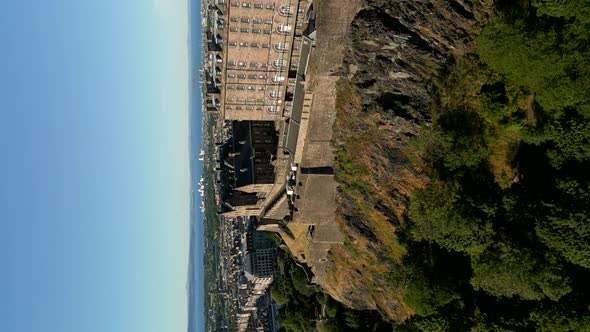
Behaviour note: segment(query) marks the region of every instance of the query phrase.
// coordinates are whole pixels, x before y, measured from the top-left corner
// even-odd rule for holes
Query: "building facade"
[[[255,216],[260,214],[265,199],[273,187],[275,180],[275,167],[272,161],[277,150],[278,138],[273,121],[240,121],[236,120],[231,122],[231,130],[228,134],[228,139],[222,147],[220,163],[220,171],[223,176],[222,185],[224,189],[222,194],[223,212],[226,217],[234,217],[247,215]]]
[[[207,20],[207,55],[203,71],[206,83],[205,102],[207,111],[219,113],[221,119],[232,123],[233,127],[251,126],[251,137],[246,140],[228,136],[234,151],[221,162],[219,169],[230,173],[234,180],[227,181],[225,188],[227,194],[222,195],[223,208],[221,212],[228,217],[247,215],[257,216],[264,213],[270,194],[276,192],[281,185],[272,158],[278,154],[277,136],[286,131],[292,136],[294,125],[287,127],[285,120],[291,116],[294,102],[300,99],[294,97],[297,81],[297,71],[300,61],[306,13],[312,0],[209,0]],[[251,145],[252,154],[246,156],[246,147],[241,145]],[[266,127],[272,127],[272,133]]]
[[[282,113],[293,40],[294,26],[298,1],[294,0],[285,0],[281,1],[269,0],[241,1],[231,0],[227,13],[228,33],[225,56],[225,82],[222,86],[221,95],[221,102],[225,119],[262,120],[272,120]]]
[[[220,111],[225,120],[274,120],[283,116],[289,109],[293,89],[288,87],[295,85],[295,74],[298,63],[298,51],[300,47],[307,1],[293,0],[217,0],[212,2],[208,19],[208,49],[209,55],[206,75],[208,86],[206,99],[208,111]]]

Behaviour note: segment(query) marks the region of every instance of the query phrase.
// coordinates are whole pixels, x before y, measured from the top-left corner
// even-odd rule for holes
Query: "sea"
[[[199,207],[201,199],[198,192],[198,183],[203,170],[202,162],[197,159],[202,145],[202,101],[200,85],[200,71],[202,60],[202,35],[201,0],[188,0],[189,20],[189,33],[187,42],[189,43],[189,58],[191,72],[189,76],[190,92],[189,104],[190,108],[189,116],[190,126],[190,146],[191,196],[190,245],[189,263],[187,282],[188,306],[188,332],[200,332],[205,330],[204,313],[204,241],[203,215]]]

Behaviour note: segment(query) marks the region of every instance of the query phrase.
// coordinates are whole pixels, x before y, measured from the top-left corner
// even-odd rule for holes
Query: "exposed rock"
[[[434,102],[432,95],[433,84],[443,68],[470,47],[471,32],[478,30],[493,12],[493,1],[467,2],[456,0],[413,0],[409,1],[387,0],[366,0],[350,24],[346,37],[346,50],[340,74],[351,82],[355,89],[353,100],[347,107],[351,109],[337,115],[357,119],[350,121],[336,119],[336,145],[342,145],[354,135],[358,138],[370,131],[369,136],[380,135],[369,142],[354,143],[354,157],[371,174],[366,180],[377,199],[360,198],[341,192],[338,199],[339,222],[347,237],[346,245],[331,248],[331,261],[327,265],[327,277],[320,283],[333,298],[352,308],[362,310],[377,310],[390,320],[403,321],[412,315],[413,311],[403,300],[403,291],[391,289],[384,278],[392,267],[392,260],[401,259],[404,250],[396,246],[395,233],[407,214],[407,207],[412,191],[425,185],[428,180],[410,161],[405,151],[410,138],[420,134],[421,126],[428,126]]]
[[[429,92],[434,79],[447,62],[452,61],[454,55],[462,54],[468,47],[470,39],[469,33],[480,28],[482,22],[486,21],[492,7],[492,1],[470,2],[439,0],[413,0],[409,1],[383,0],[367,0],[365,7],[358,12],[348,32],[349,48],[344,61],[349,65],[344,68],[354,68],[350,73],[351,82],[359,87],[362,98],[362,102],[365,107],[376,107],[407,119],[429,119],[432,102]]]

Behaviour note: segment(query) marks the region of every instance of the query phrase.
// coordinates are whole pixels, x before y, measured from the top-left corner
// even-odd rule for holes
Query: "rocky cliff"
[[[348,51],[344,59],[350,81],[358,88],[363,100],[363,106],[368,107],[375,106],[393,116],[398,116],[408,119],[429,119],[432,103],[431,86],[441,71],[455,56],[463,54],[470,46],[472,33],[477,31],[488,18],[492,9],[491,1],[428,0],[408,1],[386,0],[367,0],[365,5],[357,14],[350,27],[348,34]]]
[[[402,1],[392,0],[366,0],[352,7],[355,12],[344,33],[344,52],[341,66],[331,74],[341,77],[336,85],[336,117],[334,133],[338,179],[340,183],[338,199],[338,220],[347,238],[344,245],[332,247],[326,278],[319,283],[336,299],[353,309],[378,310],[390,320],[402,321],[413,315],[413,309],[404,296],[404,285],[390,285],[388,275],[401,264],[405,250],[398,240],[405,219],[409,197],[414,189],[421,187],[428,181],[411,161],[412,157],[408,151],[409,139],[419,134],[428,125],[435,100],[433,94],[437,79],[454,59],[469,50],[472,37],[493,14],[493,1],[423,0]],[[335,20],[327,17],[334,2],[319,0],[318,26]],[[318,37],[318,49],[322,48],[322,38]]]

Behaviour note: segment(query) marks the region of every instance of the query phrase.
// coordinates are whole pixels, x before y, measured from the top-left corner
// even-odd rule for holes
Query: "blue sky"
[[[116,332],[185,331],[187,322],[186,283],[189,236],[188,83],[187,0],[55,0],[49,1],[5,0],[0,3],[0,150],[0,265],[0,331]]]

